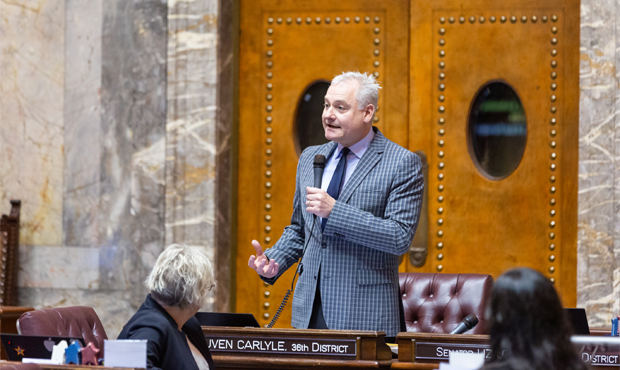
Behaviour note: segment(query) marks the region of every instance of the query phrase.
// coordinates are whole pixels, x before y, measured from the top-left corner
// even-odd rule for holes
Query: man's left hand
[[[307,187],[307,199],[306,201],[307,211],[322,218],[328,218],[335,203],[335,199],[333,198],[323,190],[313,187]]]

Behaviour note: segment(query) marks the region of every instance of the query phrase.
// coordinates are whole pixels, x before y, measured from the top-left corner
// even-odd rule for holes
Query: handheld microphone
[[[473,328],[477,325],[479,321],[477,317],[473,314],[468,314],[459,324],[450,334],[462,334],[467,331]]]
[[[325,166],[326,162],[326,159],[324,155],[315,155],[313,164],[314,166],[314,187],[319,188],[320,190],[322,183],[322,179]]]

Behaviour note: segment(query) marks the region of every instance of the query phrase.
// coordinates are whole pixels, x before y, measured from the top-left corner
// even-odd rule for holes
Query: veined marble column
[[[65,24],[64,1],[0,2],[0,109],[0,201],[2,212],[10,211],[9,199],[21,199],[21,244],[33,245],[40,244],[59,246],[62,242],[63,156],[63,118],[65,67],[64,62],[64,30]]]
[[[168,70],[167,97],[168,107],[166,129],[167,144],[166,149],[166,244],[181,243],[205,248],[214,265],[216,256],[214,233],[215,211],[216,137],[217,47],[217,27],[218,5],[217,0],[186,1],[172,0],[168,2]],[[214,301],[212,296],[204,309],[212,311]]]
[[[601,326],[611,326],[610,319],[620,314],[620,272],[618,264],[620,253],[620,220],[618,216],[620,188],[617,158],[620,154],[620,146],[616,145],[619,122],[617,115],[619,105],[618,96],[618,77],[619,47],[617,26],[619,21],[616,2],[609,0],[581,0],[580,108],[579,191],[578,274],[578,306],[586,308],[590,325]]]
[[[164,1],[140,0],[131,1],[119,0],[103,0],[101,56],[101,103],[103,111],[101,118],[100,206],[97,223],[97,244],[99,248],[100,292],[110,292],[109,300],[122,299],[131,309],[122,311],[117,319],[124,322],[135,312],[147,294],[144,282],[164,244],[166,127],[166,79],[167,5]]]

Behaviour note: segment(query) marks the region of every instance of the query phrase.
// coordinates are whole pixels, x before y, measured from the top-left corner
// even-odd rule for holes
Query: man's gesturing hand
[[[277,275],[279,268],[279,264],[273,260],[269,260],[264,254],[261,246],[258,241],[254,240],[253,239],[252,244],[256,252],[256,256],[252,255],[249,259],[248,265],[253,269],[261,276],[268,278],[271,278]]]
[[[318,188],[311,187],[307,187],[307,202],[306,200],[307,211],[322,218],[328,218],[335,203],[335,199],[330,196],[327,192]]]

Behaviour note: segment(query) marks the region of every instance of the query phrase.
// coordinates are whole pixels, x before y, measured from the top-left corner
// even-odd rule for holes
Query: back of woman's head
[[[201,307],[204,303],[208,293],[215,284],[213,269],[208,258],[202,249],[179,244],[172,244],[163,251],[158,258],[153,269],[145,282],[147,287],[155,299],[167,306],[175,306],[183,309],[187,307]]]
[[[537,271],[527,268],[518,268],[502,274],[495,282],[486,315],[489,323],[492,350],[496,354],[501,354],[501,360],[513,365],[512,368],[557,370],[562,369],[581,369],[586,368],[578,357],[570,341],[571,330],[568,323],[560,300],[551,282]]]

